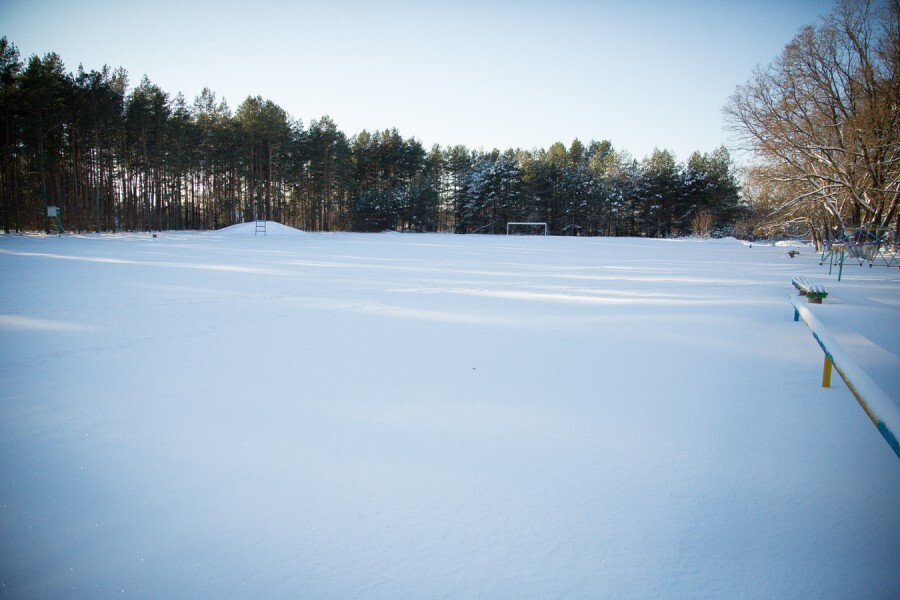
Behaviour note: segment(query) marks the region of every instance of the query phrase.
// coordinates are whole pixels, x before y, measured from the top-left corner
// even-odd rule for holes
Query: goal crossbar
[[[506,231],[507,235],[510,235],[511,228],[518,227],[542,228],[542,235],[546,237],[548,228],[546,222],[508,222],[507,224]]]

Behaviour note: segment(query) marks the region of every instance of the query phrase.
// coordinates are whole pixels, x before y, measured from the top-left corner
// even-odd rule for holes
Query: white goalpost
[[[507,235],[541,235],[546,236],[548,229],[546,222],[508,222],[507,224],[506,231]]]

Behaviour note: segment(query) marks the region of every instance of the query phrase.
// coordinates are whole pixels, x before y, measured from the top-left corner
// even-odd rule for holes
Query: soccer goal
[[[546,222],[508,222],[506,230],[507,235],[541,235],[546,236],[548,228]]]

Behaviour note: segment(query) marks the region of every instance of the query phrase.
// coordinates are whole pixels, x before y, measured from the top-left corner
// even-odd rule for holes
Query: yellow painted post
[[[833,363],[829,356],[826,354],[824,359],[824,363],[822,379],[822,387],[830,387]]]

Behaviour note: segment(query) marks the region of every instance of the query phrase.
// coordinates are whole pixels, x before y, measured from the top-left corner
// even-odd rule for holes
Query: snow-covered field
[[[792,260],[782,247],[738,242],[379,234],[304,234],[271,226],[267,237],[254,237],[252,225],[221,232],[45,237],[0,236],[0,598],[218,598],[900,598],[900,462],[836,374],[832,388],[820,387],[823,354],[807,327],[793,321],[791,275],[802,274],[829,288],[829,299],[811,310],[895,403],[900,389],[900,269],[845,267],[841,283],[807,246]]]

